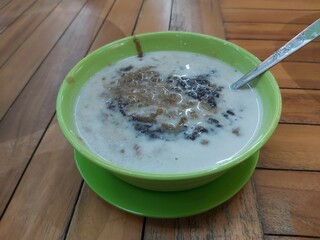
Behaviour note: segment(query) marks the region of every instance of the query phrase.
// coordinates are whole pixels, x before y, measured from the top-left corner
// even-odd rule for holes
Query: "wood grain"
[[[53,49],[19,96],[8,113],[0,123],[0,197],[0,215],[3,213],[4,209],[12,194],[31,156],[48,125],[55,111],[55,101],[58,90],[63,79],[71,68],[86,54],[105,17],[112,5],[114,1],[96,0],[90,0],[85,6]],[[94,15],[91,13],[95,9]]]
[[[197,1],[189,0],[174,0],[173,3],[172,15],[170,27],[170,30],[177,31],[188,31],[202,33],[209,35],[215,36],[221,38],[225,38],[225,35],[222,20],[221,10],[219,4],[217,0],[201,0]]]
[[[262,230],[258,217],[255,197],[254,186],[250,180],[249,183],[242,189],[240,193],[224,204],[214,209],[193,217],[174,219],[154,219],[148,218],[146,221],[144,239],[156,239],[160,240],[183,239],[262,239]]]
[[[313,89],[320,89],[320,80],[319,82],[320,71],[319,64],[317,63],[290,62],[289,62],[281,62],[272,68],[271,71],[274,75],[280,87],[289,88],[297,88],[304,89],[302,88]]]
[[[307,24],[293,24],[271,23],[225,23],[226,35],[226,39],[246,39],[251,40],[249,39],[258,40],[283,40],[288,41],[291,39],[308,26]],[[320,16],[320,11],[319,14]]]
[[[62,236],[67,225],[68,219],[77,197],[81,182],[81,178],[75,165],[72,160],[73,156],[73,150],[62,135],[55,119],[51,125],[26,171],[1,221],[0,230],[0,239],[22,239],[26,240],[43,239],[57,239]]]
[[[320,184],[320,172],[301,172],[283,171],[261,170],[256,170],[254,177],[258,199],[260,212],[262,220],[264,232],[268,234],[298,235],[309,236],[320,236]]]
[[[320,239],[317,237],[307,237],[291,236],[273,236],[268,235],[264,236],[264,239],[267,240],[311,240]]]
[[[317,0],[303,0],[305,1],[297,0],[284,1],[272,0],[267,0],[269,1],[261,0],[244,0],[240,1],[234,0],[220,0],[223,8],[236,8],[240,9],[244,8],[251,9],[273,9],[278,10],[276,9],[297,10],[320,10],[320,2]]]
[[[224,22],[229,23],[229,22],[240,23],[285,23],[290,24],[288,23],[295,24],[309,24],[315,21],[319,18],[319,11],[301,10],[289,10],[271,9],[273,10],[267,9],[249,9],[227,8],[222,9]]]
[[[39,0],[34,4],[23,14],[8,28],[0,35],[0,68],[5,62],[14,52],[30,35],[48,15],[58,4],[62,0]]]
[[[141,239],[143,224],[143,217],[138,216],[125,212],[110,205],[100,198],[85,184],[78,204],[66,239],[69,240],[76,239],[74,240],[85,239],[115,239],[119,240],[121,239],[125,240],[130,239]]]
[[[281,118],[281,122],[288,123],[293,123],[316,124],[320,124],[320,92],[316,90],[281,89],[283,105]]]
[[[10,1],[13,1],[11,0],[3,0],[1,1],[0,2],[0,9],[7,5]]]
[[[289,124],[280,124],[277,128],[274,134],[268,142],[260,151],[259,167],[282,169],[311,170],[315,170],[320,171],[320,126],[301,125]]]
[[[252,53],[260,59],[263,60],[270,56],[274,52],[284,45],[287,41],[267,40],[236,40],[230,39],[230,41],[242,47]],[[317,42],[312,42],[307,45],[287,58],[282,61],[295,62],[309,62],[320,63],[320,41],[315,41]]]
[[[37,0],[16,0],[10,2],[6,5],[0,10],[0,34],[13,22],[27,9]]]
[[[78,13],[84,4],[86,0],[64,0],[37,29],[23,44],[7,62],[0,69],[0,86],[1,84],[0,93],[1,96],[0,101],[0,119],[1,119],[20,92],[43,61],[47,55]],[[19,71],[15,71],[18,65],[19,67]]]
[[[137,16],[141,7],[142,0],[133,0],[131,1],[117,0],[112,8],[112,9],[102,26],[96,38],[91,47],[90,51],[91,51],[106,44],[124,37],[129,36],[133,33],[135,24],[137,19]],[[123,14],[125,14],[127,18],[123,18]]]
[[[170,19],[172,3],[172,0],[164,0],[160,1],[156,0],[145,0],[141,10],[140,14],[135,31],[134,33],[137,34],[150,32],[163,31],[167,31],[169,28]]]

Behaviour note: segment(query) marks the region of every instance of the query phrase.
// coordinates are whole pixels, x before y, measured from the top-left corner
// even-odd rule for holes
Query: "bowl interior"
[[[280,117],[281,107],[281,98],[278,86],[274,78],[270,72],[265,73],[253,83],[261,98],[263,109],[263,117],[261,127],[255,139],[247,151],[235,159],[217,168],[194,173],[178,174],[149,174],[125,169],[107,162],[94,154],[88,149],[77,134],[74,122],[74,109],[77,97],[82,87],[90,77],[107,66],[119,60],[130,56],[137,55],[137,44],[141,46],[143,52],[160,51],[185,51],[198,53],[219,59],[244,73],[255,67],[260,61],[250,53],[235,45],[226,41],[200,34],[180,32],[161,32],[146,34],[125,38],[102,47],[90,54],[77,64],[69,73],[66,77],[60,89],[57,101],[57,111],[58,121],[62,131],[68,140],[79,152],[92,161],[101,166],[115,173],[134,176],[139,176],[145,178],[169,178],[174,179],[179,178],[194,177],[210,173],[223,171],[234,166],[250,156],[260,149],[269,138],[276,127]]]

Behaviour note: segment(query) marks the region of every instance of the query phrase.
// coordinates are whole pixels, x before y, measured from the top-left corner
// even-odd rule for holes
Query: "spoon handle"
[[[320,18],[314,22],[283,46],[264,61],[254,69],[242,77],[231,85],[231,89],[237,89],[252,80],[259,75],[263,73],[273,66],[281,61],[310,42],[316,38],[320,35]]]

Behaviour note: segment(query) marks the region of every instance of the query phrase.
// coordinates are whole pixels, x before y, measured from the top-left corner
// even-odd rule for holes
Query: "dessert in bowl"
[[[136,186],[152,190],[173,191],[188,189],[200,186],[213,180],[245,160],[261,148],[271,136],[279,121],[281,109],[281,98],[278,86],[271,73],[267,72],[254,82],[241,90],[232,90],[228,87],[242,75],[258,64],[259,60],[248,52],[229,42],[201,34],[181,32],[159,32],[139,35],[122,39],[104,46],[85,57],[67,75],[60,89],[57,101],[57,113],[59,124],[66,138],[81,155],[123,180]]]

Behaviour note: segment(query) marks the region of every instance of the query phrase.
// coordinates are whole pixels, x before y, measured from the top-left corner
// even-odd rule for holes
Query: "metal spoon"
[[[316,38],[320,35],[320,18],[314,22],[283,46],[264,61],[254,69],[229,86],[234,90],[239,88],[245,84],[252,80],[269,69],[273,66],[281,61],[307,44]]]

